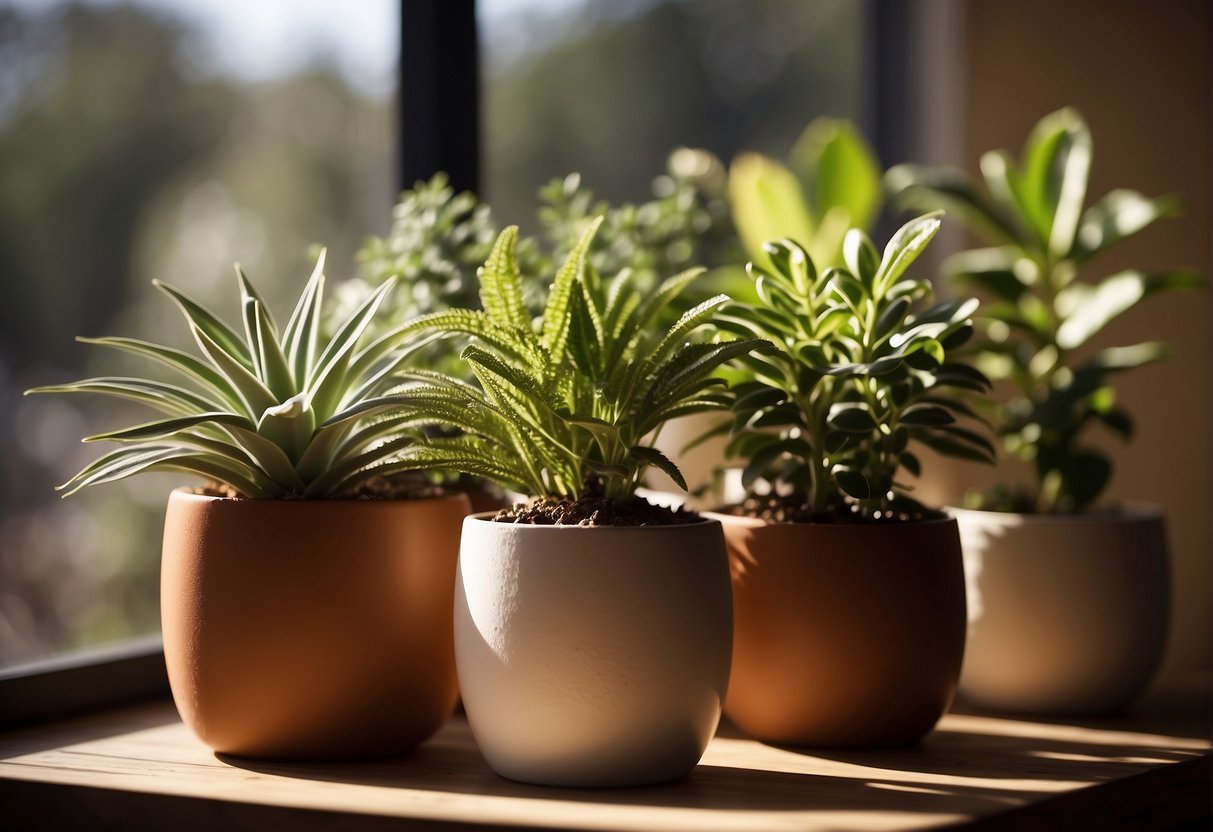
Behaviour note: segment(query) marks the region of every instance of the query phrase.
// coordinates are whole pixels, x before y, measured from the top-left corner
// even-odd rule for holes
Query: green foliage
[[[646,295],[637,290],[635,273],[625,270],[611,280],[603,280],[588,261],[593,239],[603,220],[593,220],[556,273],[538,323],[532,319],[523,302],[524,281],[516,254],[517,227],[504,229],[479,275],[481,310],[459,309],[435,312],[406,324],[400,332],[423,337],[437,332],[446,338],[472,336],[462,353],[478,383],[470,384],[446,375],[417,370],[401,372],[399,394],[430,402],[461,435],[437,438],[430,447],[402,453],[404,460],[419,467],[443,467],[486,478],[531,496],[581,496],[590,485],[600,484],[607,498],[623,499],[633,494],[648,466],[657,466],[682,485],[678,469],[650,444],[652,435],[670,418],[727,405],[714,371],[728,361],[763,345],[755,341],[712,343],[696,341],[692,336],[711,322],[728,298],[719,295],[689,310],[668,330],[653,329],[656,316],[680,295],[701,270],[686,271],[664,281],[657,290]]]
[[[904,272],[926,247],[940,226],[939,214],[926,214],[907,223],[890,240],[881,257],[863,230],[851,229],[843,242],[845,266],[820,272],[800,245],[787,240],[766,246],[772,269],[749,266],[760,302],[754,307],[737,306],[727,311],[722,325],[740,335],[767,339],[778,347],[774,353],[741,358],[746,377],[731,390],[734,419],[729,453],[748,459],[742,482],[750,490],[758,480],[804,497],[805,508],[816,516],[852,514],[873,518],[924,511],[895,479],[902,468],[917,476],[920,462],[909,448],[916,441],[946,454],[982,461],[992,461],[993,447],[982,435],[957,424],[957,416],[970,414],[956,392],[986,390],[989,382],[975,368],[948,360],[949,353],[971,336],[975,300],[946,301],[919,310],[932,293],[929,283],[907,277]]]
[[[1099,424],[1128,440],[1132,435],[1133,420],[1117,403],[1111,375],[1161,360],[1168,351],[1157,341],[1093,351],[1087,347],[1094,336],[1143,298],[1161,291],[1197,288],[1204,281],[1190,269],[1120,271],[1091,282],[1079,279],[1080,271],[1104,251],[1177,212],[1177,201],[1169,197],[1151,199],[1131,190],[1116,189],[1089,205],[1086,196],[1093,149],[1091,133],[1079,113],[1065,108],[1043,118],[1031,132],[1018,165],[1006,151],[991,151],[980,159],[985,191],[961,172],[902,164],[888,171],[886,180],[899,205],[915,210],[944,206],[965,219],[973,231],[985,237],[993,246],[957,254],[944,265],[950,276],[983,291],[995,301],[984,314],[984,340],[978,344],[980,366],[994,379],[1010,379],[1018,392],[999,406],[995,427],[1007,450],[1034,467],[1037,481],[1032,493],[1015,494],[1003,489],[975,499],[977,505],[996,509],[1067,513],[1081,511],[1097,499],[1111,476],[1111,461],[1084,440],[1090,426]]]
[[[810,123],[792,149],[787,166],[754,152],[737,155],[730,168],[728,186],[734,222],[748,256],[765,270],[772,267],[765,249],[766,240],[789,239],[802,246],[816,263],[838,262],[844,237],[849,228],[870,229],[882,204],[881,168],[871,149],[850,121],[822,117]]]
[[[390,279],[372,295],[327,339],[320,334],[325,259],[322,252],[285,329],[280,329],[252,283],[237,265],[243,315],[242,335],[183,293],[158,281],[154,284],[178,306],[203,357],[133,338],[110,337],[80,340],[140,355],[167,366],[189,383],[185,386],[144,378],[102,377],[26,391],[36,393],[93,393],[137,401],[157,410],[164,419],[88,437],[84,441],[111,441],[122,446],[88,465],[61,488],[69,495],[87,486],[118,480],[146,471],[181,470],[230,486],[240,495],[253,498],[339,496],[378,475],[399,469],[393,465],[402,450],[425,444],[422,428],[437,421],[425,401],[392,394],[390,372],[402,355],[395,349],[402,336],[392,333],[363,345],[370,321],[395,283]]]
[[[655,289],[661,276],[689,267],[707,248],[724,246],[731,237],[723,191],[724,174],[717,160],[708,153],[682,148],[671,154],[668,172],[653,183],[654,199],[638,204],[625,203],[615,207],[596,199],[577,174],[553,180],[539,191],[538,225],[552,252],[542,250],[535,239],[520,237],[516,244],[523,282],[520,289],[527,309],[538,315],[546,287],[551,283],[563,259],[575,248],[588,227],[602,217],[602,224],[588,252],[588,264],[602,274],[617,274],[626,267],[634,272],[636,288],[646,293]],[[421,182],[402,196],[395,209],[393,227],[386,238],[370,238],[360,252],[362,277],[341,287],[347,305],[361,302],[382,282],[395,275],[407,286],[385,307],[379,326],[387,329],[417,315],[453,308],[475,308],[480,304],[474,277],[500,231],[488,206],[470,192],[455,194],[444,174],[438,174],[428,183]],[[459,373],[459,365],[447,360],[442,367]]]

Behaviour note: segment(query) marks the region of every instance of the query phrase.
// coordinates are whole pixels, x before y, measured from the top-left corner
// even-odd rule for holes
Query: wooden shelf
[[[1193,824],[1209,816],[1208,694],[1189,692],[1153,700],[1133,715],[1101,721],[1045,722],[951,713],[920,747],[880,752],[835,752],[774,747],[755,742],[724,726],[697,769],[683,781],[655,787],[608,790],[549,789],[514,783],[495,776],[479,756],[464,719],[455,716],[438,735],[407,757],[369,762],[286,764],[215,756],[191,735],[168,702],[156,702],[65,722],[37,725],[0,735],[0,829],[74,828],[275,829],[541,828],[591,830],[900,830],[971,824],[981,828],[1065,826],[1143,828]]]

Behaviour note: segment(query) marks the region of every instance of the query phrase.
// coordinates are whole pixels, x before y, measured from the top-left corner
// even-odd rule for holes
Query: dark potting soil
[[[324,499],[361,500],[403,500],[426,499],[444,496],[450,491],[432,482],[419,472],[410,472],[406,471],[365,481],[356,487]],[[234,498],[241,496],[227,484],[211,482],[201,487],[192,489],[194,493],[210,496]],[[300,497],[288,497],[282,499],[304,499]]]
[[[730,513],[740,516],[753,517],[773,522],[870,525],[876,523],[901,523],[940,519],[946,516],[941,512],[927,510],[914,512],[893,512],[874,517],[861,514],[856,507],[844,504],[831,506],[822,512],[813,512],[800,495],[757,495],[751,494],[742,502],[731,509]]]
[[[618,501],[598,495],[590,495],[577,499],[548,497],[536,499],[500,510],[492,519],[497,522],[543,525],[586,526],[641,526],[686,524],[701,521],[700,515],[681,507],[674,509],[657,505],[637,496],[625,501]]]

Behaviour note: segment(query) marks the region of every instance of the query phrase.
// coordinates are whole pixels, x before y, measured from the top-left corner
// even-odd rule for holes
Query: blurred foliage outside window
[[[292,64],[274,73],[226,67],[205,39],[206,15],[234,14],[254,42],[266,15],[290,16],[315,3],[259,2],[246,11],[182,0],[71,3],[26,1],[0,8],[0,454],[0,665],[14,664],[58,651],[157,631],[160,527],[167,492],[182,481],[171,475],[146,477],[61,500],[52,488],[100,450],[80,445],[79,437],[152,414],[137,409],[123,415],[107,403],[66,397],[20,397],[24,388],[90,374],[123,375],[124,357],[74,343],[75,335],[123,334],[184,346],[177,312],[147,284],[161,276],[227,315],[235,315],[233,262],[237,260],[279,306],[295,295],[310,269],[309,247],[328,244],[333,278],[347,276],[363,235],[386,226],[393,197],[395,50],[388,54],[378,78],[348,73],[328,44],[291,38]],[[396,50],[399,7],[390,0],[357,3],[359,15],[374,15]],[[349,12],[335,7],[311,10],[339,30]],[[284,47],[263,36],[262,53]]]
[[[142,4],[27,2],[0,10],[0,453],[0,666],[158,628],[158,550],[164,498],[178,480],[169,474],[100,487],[63,501],[51,490],[96,454],[77,438],[130,419],[99,402],[53,397],[20,398],[25,387],[96,374],[121,374],[123,358],[73,343],[74,335],[124,334],[183,346],[176,314],[147,284],[161,276],[229,316],[234,315],[231,263],[238,260],[274,303],[295,296],[314,244],[329,245],[330,279],[355,275],[354,254],[368,234],[384,234],[391,223],[393,112],[390,85],[358,85],[323,50],[273,78],[217,72],[188,19],[163,7],[207,7],[202,0],[143,0]],[[484,195],[498,221],[533,231],[540,187],[576,171],[598,199],[647,201],[675,146],[703,147],[728,162],[743,149],[784,157],[811,118],[824,114],[857,119],[860,111],[861,3],[844,0],[479,0],[484,57],[482,142]],[[374,13],[394,33],[396,2],[367,0],[331,11],[334,19]],[[322,3],[283,0],[248,11],[265,22],[269,5],[281,16]]]

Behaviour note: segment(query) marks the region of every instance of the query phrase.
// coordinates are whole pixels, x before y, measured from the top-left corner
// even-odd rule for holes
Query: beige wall
[[[1165,222],[1108,254],[1088,276],[1095,278],[1127,266],[1193,266],[1213,275],[1210,256],[1211,122],[1213,118],[1210,53],[1213,12],[1206,0],[973,0],[949,4],[947,12],[963,34],[960,65],[967,66],[963,81],[947,92],[964,100],[962,128],[952,143],[965,157],[954,161],[974,171],[981,151],[1001,146],[1018,153],[1030,128],[1041,115],[1069,104],[1083,112],[1096,140],[1090,193],[1094,198],[1114,187],[1132,187],[1150,195],[1180,193],[1186,206],[1183,218]],[[1101,334],[1099,347],[1163,338],[1174,344],[1174,360],[1121,377],[1118,390],[1139,425],[1136,440],[1127,447],[1108,442],[1118,468],[1110,489],[1112,497],[1160,503],[1168,513],[1174,568],[1174,618],[1164,677],[1210,667],[1213,512],[1213,419],[1210,408],[1210,303],[1208,293],[1186,294],[1149,299]],[[962,473],[949,467],[953,498],[962,480],[988,477],[970,467]]]

